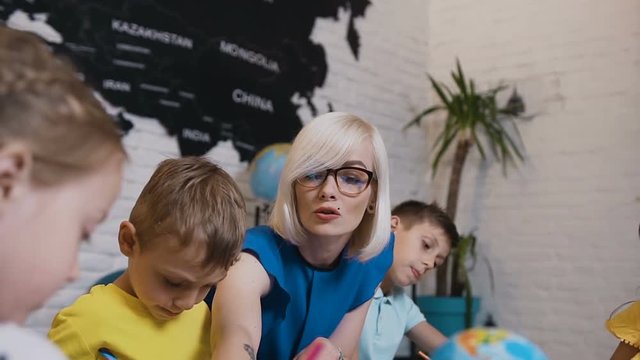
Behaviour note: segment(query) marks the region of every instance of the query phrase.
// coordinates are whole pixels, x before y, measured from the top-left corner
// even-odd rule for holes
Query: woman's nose
[[[334,178],[333,180],[331,174],[329,174],[322,185],[320,186],[319,191],[319,195],[320,199],[326,200],[327,199],[335,199],[338,191],[337,186],[337,185]]]

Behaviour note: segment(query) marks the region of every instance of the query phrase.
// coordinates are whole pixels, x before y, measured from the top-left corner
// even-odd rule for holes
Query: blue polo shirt
[[[402,288],[394,288],[392,292],[389,296],[384,296],[380,288],[377,288],[372,302],[368,312],[361,336],[359,348],[359,359],[364,360],[372,360],[393,359],[403,338],[403,336],[419,323],[426,320],[424,316],[416,305],[408,295],[404,292]]]
[[[337,265],[331,269],[318,269],[306,262],[299,252],[297,246],[285,240],[273,231],[270,227],[262,226],[248,230],[245,238],[244,251],[254,255],[260,262],[272,280],[271,291],[261,299],[262,313],[262,334],[257,358],[266,360],[291,359],[318,337],[329,337],[337,327],[344,315],[371,299],[375,291],[391,264],[393,256],[393,234],[388,244],[380,254],[366,262],[362,262],[355,258],[349,258],[344,250]]]

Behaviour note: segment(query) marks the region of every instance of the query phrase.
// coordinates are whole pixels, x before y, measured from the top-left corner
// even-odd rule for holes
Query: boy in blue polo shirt
[[[416,344],[419,349],[431,353],[446,341],[445,336],[427,322],[417,306],[401,287],[416,284],[425,273],[434,269],[444,262],[449,254],[452,244],[457,242],[459,236],[455,226],[447,214],[435,204],[427,204],[417,201],[409,200],[398,205],[392,211],[391,224],[395,237],[394,257],[393,263],[376,292],[368,312],[361,336],[359,348],[359,359],[393,359],[402,339],[405,335]]]

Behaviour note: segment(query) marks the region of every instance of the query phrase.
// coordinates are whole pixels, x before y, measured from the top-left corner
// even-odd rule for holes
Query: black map
[[[0,17],[8,26],[36,33],[44,38],[56,52],[68,56],[77,65],[87,81],[105,100],[129,113],[157,119],[166,129],[168,134],[177,137],[180,151],[183,156],[205,154],[221,140],[231,140],[242,161],[250,160],[262,148],[273,143],[291,141],[303,124],[296,113],[301,101],[315,115],[318,111],[313,99],[315,89],[323,86],[328,70],[324,48],[310,39],[316,18],[338,18],[339,10],[347,11],[349,18],[345,36],[354,57],[358,58],[360,39],[353,20],[364,15],[370,0],[332,0],[312,1],[290,0],[205,0],[191,1],[155,0],[0,0]],[[135,125],[120,113],[117,118],[125,132]]]

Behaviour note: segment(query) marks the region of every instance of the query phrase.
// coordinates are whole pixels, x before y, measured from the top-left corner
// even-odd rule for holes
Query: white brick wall
[[[466,71],[481,84],[515,83],[531,112],[540,114],[533,120],[521,124],[520,128],[527,151],[525,164],[504,178],[498,165],[482,166],[477,153],[470,155],[463,177],[458,222],[463,231],[477,229],[481,251],[489,257],[494,268],[497,290],[493,300],[488,289],[486,269],[480,265],[472,280],[485,301],[484,308],[492,310],[500,325],[521,333],[541,345],[552,359],[608,359],[616,343],[602,325],[616,306],[628,300],[640,298],[640,240],[637,233],[640,216],[640,86],[640,2],[631,0],[611,1],[581,0],[550,1],[470,0],[429,1],[428,10],[429,70],[439,79],[447,80],[456,57],[460,58]],[[446,178],[440,176],[435,179],[430,197],[444,199]]]
[[[425,168],[425,146],[423,133],[417,129],[403,134],[399,129],[426,102],[427,86],[425,81],[426,65],[426,1],[406,0],[401,7],[394,1],[379,0],[368,8],[365,19],[359,19],[356,24],[361,36],[360,61],[354,59],[345,40],[348,16],[342,12],[338,22],[328,19],[317,22],[312,38],[325,46],[329,71],[324,88],[318,90],[315,99],[320,112],[327,111],[327,102],[331,102],[335,110],[352,112],[369,120],[378,126],[387,145],[392,172],[401,176],[394,177],[392,187],[394,202],[411,197],[425,197],[426,191],[423,181]],[[45,307],[31,316],[28,324],[45,333],[55,313],[85,292],[96,279],[109,272],[126,266],[126,259],[119,253],[116,236],[119,222],[127,218],[134,201],[159,161],[179,154],[176,139],[168,137],[159,123],[154,120],[135,118],[135,127],[125,139],[130,158],[126,171],[122,194],[117,201],[107,221],[99,228],[89,244],[83,246],[80,253],[81,276],[78,281],[59,291]],[[208,154],[210,158],[220,163],[240,184],[248,199],[249,217],[252,223],[255,203],[249,190],[247,164],[240,162],[237,154],[228,142],[219,145]],[[300,115],[306,123],[311,115],[302,108]]]
[[[484,299],[483,311],[492,310],[500,325],[518,331],[541,345],[553,359],[607,359],[616,343],[602,327],[610,311],[623,301],[640,297],[637,226],[640,219],[640,169],[637,164],[640,130],[640,3],[633,0],[610,1],[580,0],[551,1],[463,0],[435,1],[407,0],[401,2],[376,0],[357,24],[362,42],[360,61],[354,61],[345,40],[347,14],[342,13],[338,22],[324,20],[318,21],[312,38],[326,47],[329,72],[325,86],[317,91],[315,101],[320,111],[327,111],[326,102],[331,102],[336,110],[353,112],[374,122],[381,130],[389,152],[392,171],[392,202],[413,198],[437,198],[442,204],[446,187],[445,170],[433,182],[425,172],[426,145],[422,130],[399,131],[404,122],[426,103],[427,87],[424,74],[428,67],[437,78],[447,80],[457,55],[466,69],[480,84],[516,83],[530,111],[539,116],[519,126],[528,152],[525,164],[504,178],[498,165],[482,165],[476,152],[469,157],[463,179],[458,222],[462,230],[477,229],[481,251],[489,257],[495,272],[497,291],[493,299],[488,291],[486,270],[480,265],[473,275],[475,287]],[[110,216],[80,253],[81,279],[58,292],[45,307],[31,317],[28,324],[44,333],[55,313],[85,291],[100,276],[127,264],[117,249],[116,234],[119,221],[126,218],[136,197],[159,160],[178,155],[176,139],[165,136],[162,127],[154,120],[135,119],[135,128],[125,139],[130,156],[122,192]],[[223,143],[208,153],[237,179],[246,195],[251,213],[255,205],[247,184],[248,172],[229,143]],[[300,114],[306,122],[311,116],[303,109]]]

